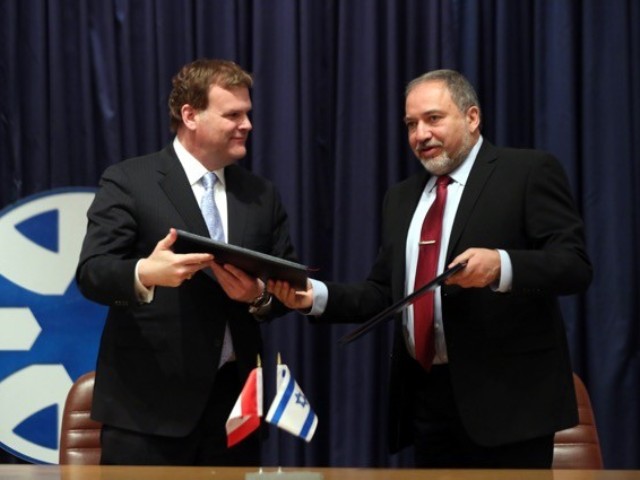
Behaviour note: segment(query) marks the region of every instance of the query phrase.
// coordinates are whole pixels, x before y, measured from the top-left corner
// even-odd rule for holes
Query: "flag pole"
[[[279,428],[277,428],[276,433],[278,437],[278,447],[277,454],[278,468],[277,473],[280,474],[282,473],[282,463],[281,452],[282,448],[281,439],[282,439],[281,432]],[[282,364],[281,354],[279,350],[277,353],[277,363],[276,372],[280,372],[279,371],[277,367]]]
[[[256,364],[257,368],[261,368],[262,366],[261,361],[261,357],[259,353],[257,355]],[[258,474],[261,475],[263,474],[263,468],[261,464],[259,467]],[[260,435],[261,437],[263,436],[261,435]],[[262,441],[261,439],[260,441]]]

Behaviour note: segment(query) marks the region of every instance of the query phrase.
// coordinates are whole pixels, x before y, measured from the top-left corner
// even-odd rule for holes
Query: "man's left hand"
[[[497,250],[481,248],[470,248],[459,255],[450,263],[449,267],[461,263],[466,262],[466,267],[455,274],[444,282],[448,285],[458,285],[464,288],[470,288],[475,287],[480,288],[488,286],[499,281],[501,270],[500,256]]]

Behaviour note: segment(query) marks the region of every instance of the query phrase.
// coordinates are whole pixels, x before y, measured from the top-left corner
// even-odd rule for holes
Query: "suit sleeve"
[[[111,306],[124,306],[137,301],[134,288],[134,276],[135,264],[143,255],[136,251],[136,235],[137,229],[134,200],[126,176],[116,165],[106,169],[100,182],[100,187],[87,213],[88,223],[86,235],[84,240],[76,273],[76,279],[82,293],[88,298],[99,303]]]
[[[529,244],[526,250],[508,250],[513,266],[513,291],[544,291],[559,295],[579,293],[585,290],[591,281],[592,269],[585,246],[583,223],[573,201],[566,176],[559,162],[550,155],[545,155],[541,162],[536,163],[532,168],[525,183],[525,198],[524,212],[526,235]]]

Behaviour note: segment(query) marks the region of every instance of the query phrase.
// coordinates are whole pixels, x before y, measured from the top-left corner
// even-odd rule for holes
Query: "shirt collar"
[[[192,154],[185,149],[176,136],[173,142],[173,147],[180,162],[184,170],[190,185],[192,186],[198,183],[201,179],[208,171]],[[214,172],[223,186],[225,186],[225,181],[224,168],[214,170]]]

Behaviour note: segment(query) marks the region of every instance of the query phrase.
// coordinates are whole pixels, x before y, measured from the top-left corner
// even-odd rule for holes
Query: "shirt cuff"
[[[313,304],[310,311],[305,313],[306,315],[317,316],[322,315],[326,308],[328,300],[328,289],[325,283],[313,279],[309,279],[312,286],[313,292]]]
[[[495,291],[499,292],[504,293],[511,291],[512,287],[513,275],[512,265],[510,257],[506,251],[499,249],[498,248],[498,252],[500,256],[501,268],[501,274],[497,286],[495,283],[490,286]]]
[[[136,264],[135,268],[134,279],[134,284],[136,296],[140,304],[150,303],[153,301],[155,290],[155,286],[148,288],[144,286],[141,282],[139,278],[138,270],[141,259]]]

